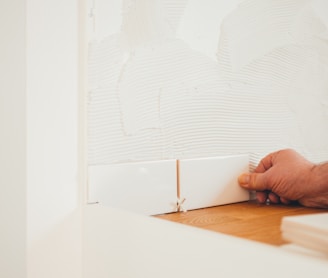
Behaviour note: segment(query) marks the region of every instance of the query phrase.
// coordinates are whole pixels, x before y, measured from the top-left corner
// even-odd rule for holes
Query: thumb
[[[238,181],[241,187],[250,190],[262,191],[270,189],[269,186],[266,181],[266,173],[243,173],[238,177]]]

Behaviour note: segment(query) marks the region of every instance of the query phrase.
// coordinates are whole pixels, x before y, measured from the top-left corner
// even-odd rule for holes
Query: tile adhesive
[[[90,166],[130,161],[158,160],[176,158],[191,158],[249,153],[252,168],[268,152],[287,147],[294,148],[313,161],[328,160],[328,36],[327,25],[319,11],[328,6],[326,1],[290,0],[205,1],[187,0],[176,1],[170,0],[120,1],[120,24],[115,32],[93,38],[89,43],[88,78],[88,157]],[[113,20],[108,17],[108,25]]]

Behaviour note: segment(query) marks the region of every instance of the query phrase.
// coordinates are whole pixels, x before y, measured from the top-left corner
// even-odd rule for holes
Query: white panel
[[[86,206],[84,226],[85,230],[84,243],[85,253],[83,265],[85,278],[106,278],[110,277],[119,278],[164,278],[177,277],[190,278],[201,277],[212,278],[223,277],[246,278],[263,277],[267,278],[288,277],[327,277],[328,269],[327,260],[319,260],[314,257],[302,256],[302,254],[292,254],[276,247],[205,230],[155,218],[116,210],[97,205]]]
[[[105,165],[89,166],[89,201],[97,201],[104,205],[125,209],[144,214],[150,215],[175,211],[176,207],[176,160],[167,160],[165,161],[143,162]]]
[[[240,173],[249,171],[249,162],[248,155],[237,155],[239,156],[216,157],[197,159],[186,159],[180,161],[180,197],[186,199],[183,206],[187,210],[227,204],[249,200],[249,193],[240,187],[237,180]]]

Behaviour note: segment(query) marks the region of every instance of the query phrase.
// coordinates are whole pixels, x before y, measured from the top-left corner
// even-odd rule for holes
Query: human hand
[[[310,162],[295,151],[290,149],[286,149],[272,153],[263,158],[253,173],[247,173],[240,175],[238,179],[240,186],[249,190],[255,190],[257,200],[263,204],[268,198],[271,203],[280,203],[288,204],[292,201],[297,201],[304,206],[328,208],[328,164],[323,165],[324,169],[320,166]]]

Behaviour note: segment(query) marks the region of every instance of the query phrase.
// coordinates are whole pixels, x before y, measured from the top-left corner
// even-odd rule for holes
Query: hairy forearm
[[[321,163],[314,166],[311,172],[312,172],[311,183],[311,188],[317,193],[327,193],[328,195],[328,162],[323,162],[325,163]]]
[[[328,162],[317,164],[312,167],[310,174],[310,178],[307,183],[306,189],[304,189],[303,193],[303,197],[298,200],[300,204],[310,207],[323,208],[328,208]]]

